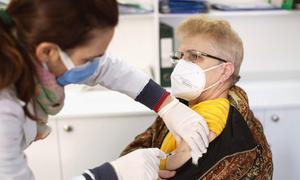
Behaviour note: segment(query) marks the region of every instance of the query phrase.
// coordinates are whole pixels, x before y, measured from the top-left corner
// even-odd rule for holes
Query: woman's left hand
[[[190,155],[192,158],[194,164],[198,164],[198,159],[205,153],[207,152],[207,148],[209,144],[208,136],[209,132],[208,126],[203,117],[185,105],[181,103],[176,99],[173,99],[170,103],[164,106],[158,113],[165,123],[167,127],[173,135],[177,143],[179,142],[181,138],[185,141],[191,150]]]

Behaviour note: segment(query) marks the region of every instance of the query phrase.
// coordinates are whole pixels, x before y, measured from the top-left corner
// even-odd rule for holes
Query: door
[[[252,109],[255,117],[260,121],[263,127],[265,127],[265,109],[254,109],[256,108]]]
[[[300,108],[289,108],[291,109],[275,110],[269,110],[266,112],[265,131],[268,141],[271,147],[273,157],[274,169],[274,180],[282,180],[286,179],[291,180],[298,180],[300,176],[300,145],[299,141],[300,133]]]
[[[122,116],[91,118],[69,119],[62,119],[58,121],[58,125],[61,149],[63,176],[63,180],[80,174],[87,169],[96,167],[106,162],[116,159],[124,148],[133,140],[136,135],[144,131],[155,119],[155,115],[141,115],[137,116]]]
[[[41,140],[33,143],[32,144],[25,152],[26,155],[28,160],[29,165],[33,172],[35,176],[36,180],[61,180],[61,171],[59,159],[59,149],[57,139],[57,135],[56,120],[52,119],[49,120],[49,125],[52,129],[51,133],[45,140]]]

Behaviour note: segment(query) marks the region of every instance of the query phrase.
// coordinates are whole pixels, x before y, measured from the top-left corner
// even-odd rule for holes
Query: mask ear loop
[[[70,57],[68,56],[70,55],[68,55],[58,47],[58,49],[59,55],[63,63],[67,69],[68,70],[75,68],[75,66]]]
[[[43,68],[47,70],[48,72],[49,70],[48,65],[46,63],[42,63]]]
[[[204,70],[204,72],[206,72],[217,68],[224,65],[224,64],[228,64],[227,63],[224,63],[217,65]],[[201,92],[203,92],[221,83],[221,80],[218,80],[218,81],[206,88]]]
[[[221,83],[221,81],[219,79],[218,81],[206,88],[201,92],[203,92]]]
[[[224,65],[224,64],[228,64],[226,63],[221,63],[221,64],[208,68],[203,71],[206,72],[217,68]]]

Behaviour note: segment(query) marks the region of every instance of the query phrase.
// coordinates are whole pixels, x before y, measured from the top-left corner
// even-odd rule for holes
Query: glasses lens
[[[176,62],[177,64],[179,60],[182,59],[183,55],[183,53],[179,51],[177,51],[173,52],[170,56],[170,57],[172,61],[172,63],[176,64]]]
[[[193,62],[197,60],[198,59],[198,55],[197,51],[191,50],[186,52],[189,54],[187,55],[188,59],[189,60]]]
[[[176,51],[172,53],[171,58],[175,60],[179,60],[183,57],[183,53],[178,51]]]

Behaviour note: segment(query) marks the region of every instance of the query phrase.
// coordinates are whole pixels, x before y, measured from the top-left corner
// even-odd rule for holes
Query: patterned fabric
[[[224,158],[220,161],[207,172],[203,177],[199,177],[199,179],[209,180],[214,179],[228,179],[232,180],[239,179],[243,179],[247,180],[250,179],[267,180],[272,179],[273,169],[272,155],[268,144],[263,132],[263,128],[260,122],[254,117],[253,113],[250,109],[247,96],[245,92],[240,88],[234,85],[230,90],[229,94],[229,98],[231,105],[235,107],[242,115],[258,145],[255,149],[248,152],[233,154]],[[137,149],[155,147],[160,148],[163,141],[168,132],[168,130],[161,118],[158,117],[154,123],[144,132],[136,137],[134,141],[128,145],[121,155],[124,155]]]
[[[37,97],[33,99],[35,114],[39,119],[37,123],[37,135],[36,140],[44,139],[45,138],[50,134],[51,130],[51,129],[47,124],[49,115],[54,115],[56,114],[63,108],[65,96],[64,92],[64,88],[60,86],[57,84],[55,76],[46,69],[39,64],[36,64],[36,66],[38,77],[37,93]]]

